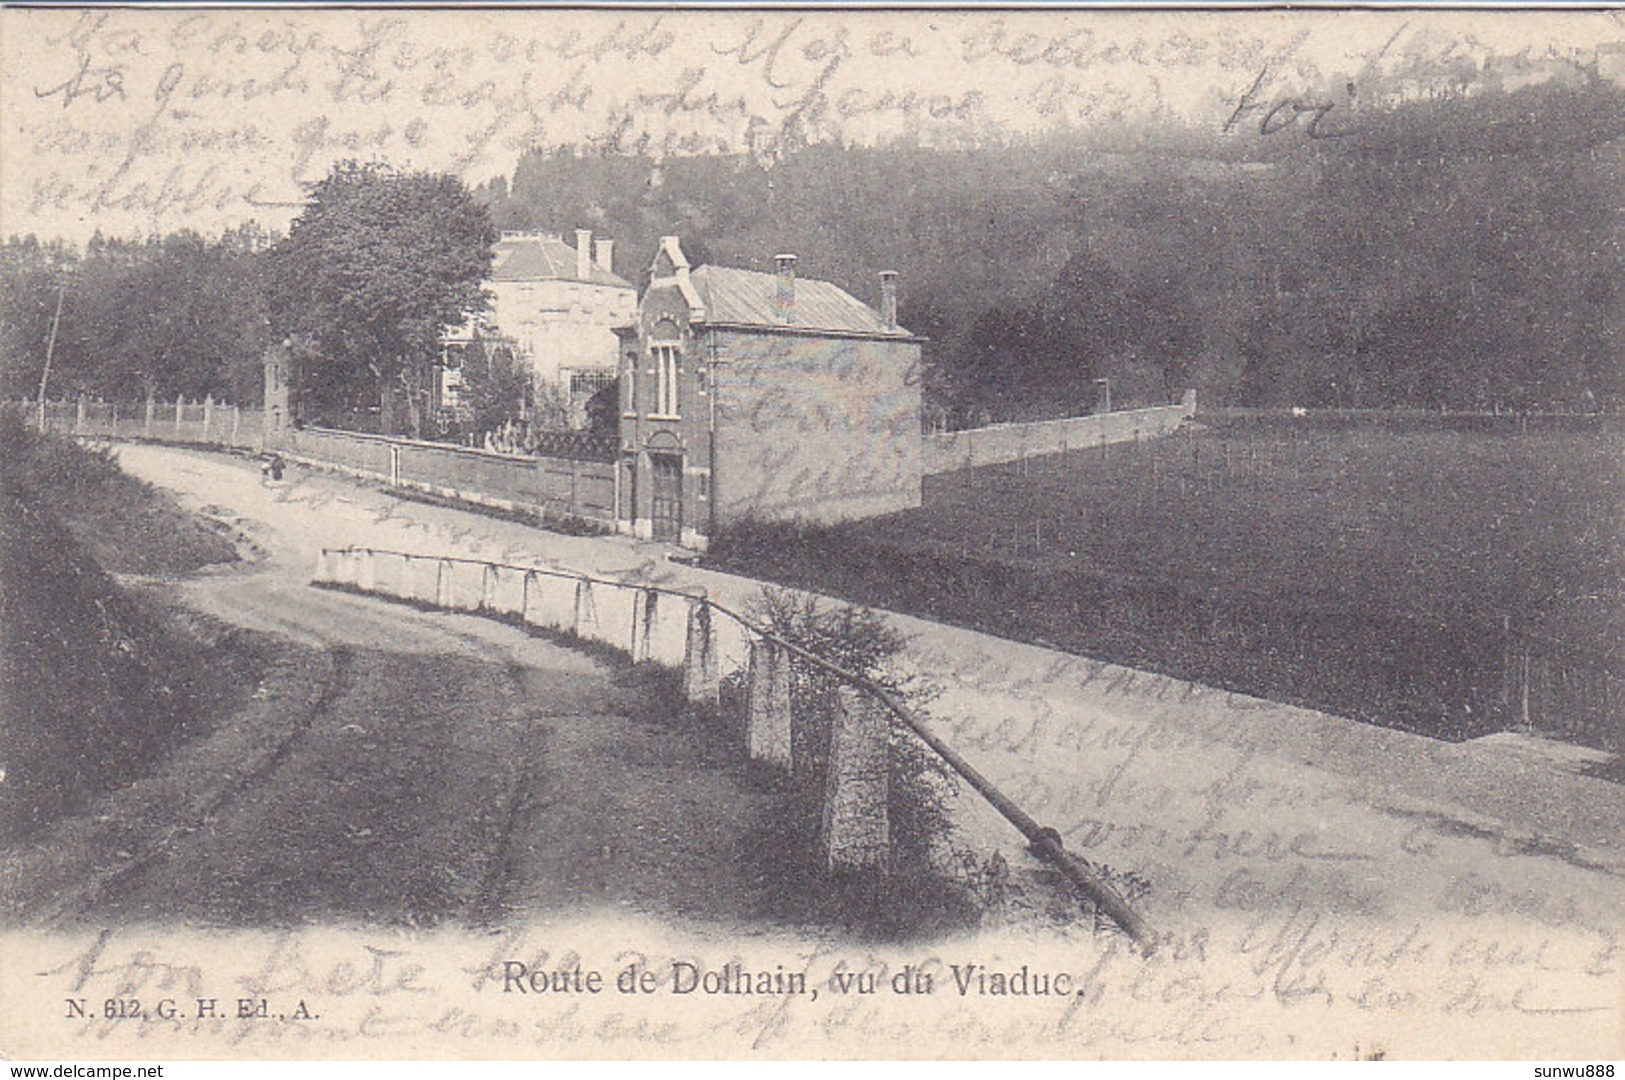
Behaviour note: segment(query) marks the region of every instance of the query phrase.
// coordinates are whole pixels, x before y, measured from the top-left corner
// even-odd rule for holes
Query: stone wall
[[[444,497],[510,511],[532,513],[549,518],[565,518],[611,525],[615,518],[615,465],[609,462],[527,457],[375,435],[309,428],[267,433],[267,445],[292,458],[355,475]]]
[[[1179,427],[1195,410],[1195,393],[1188,393],[1181,404],[1030,423],[1000,425],[923,436],[922,471],[927,476],[971,467],[1017,461],[1027,457],[1047,455],[1165,435]]]

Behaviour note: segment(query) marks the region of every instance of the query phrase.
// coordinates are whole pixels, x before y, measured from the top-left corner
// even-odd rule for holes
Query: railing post
[[[639,589],[634,595],[630,652],[633,663],[644,663],[650,659],[652,630],[658,609],[659,593],[652,589]]]
[[[590,581],[583,578],[577,580],[572,615],[571,632],[580,637],[586,624],[597,622],[596,610]]]
[[[446,559],[440,559],[437,564],[435,606],[444,609],[450,609],[452,605],[452,582],[451,565]]]
[[[685,698],[692,703],[719,704],[720,680],[717,658],[716,641],[710,605],[704,598],[690,601],[687,620],[683,674]]]
[[[748,702],[746,741],[749,755],[753,760],[763,761],[789,771],[793,771],[790,679],[791,671],[789,655],[769,640],[753,638],[749,645]]]
[[[477,610],[484,611],[494,610],[495,605],[496,569],[492,564],[484,564],[482,569],[481,592]]]
[[[855,687],[843,686],[837,690],[837,704],[832,721],[830,749],[823,812],[823,846],[831,872],[886,872],[889,867],[890,833],[888,811],[889,793],[888,726],[884,707],[870,695]]]

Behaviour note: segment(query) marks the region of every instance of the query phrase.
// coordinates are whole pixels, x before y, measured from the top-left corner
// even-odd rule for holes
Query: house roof
[[[777,274],[706,265],[692,271],[689,278],[703,299],[707,323],[783,328],[776,311],[778,280]],[[828,331],[837,333],[909,336],[901,327],[888,328],[877,311],[830,282],[798,277],[795,281],[795,319],[793,328],[802,331]]]
[[[529,281],[576,280],[577,251],[558,236],[541,233],[521,235],[505,235],[494,247],[495,258],[490,279],[495,282],[522,282]],[[587,281],[593,284],[633,289],[630,282],[607,270],[593,260]]]

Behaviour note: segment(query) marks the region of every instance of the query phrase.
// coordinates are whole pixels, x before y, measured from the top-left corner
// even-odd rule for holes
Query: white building
[[[616,375],[619,343],[613,328],[633,323],[638,309],[636,288],[612,271],[613,242],[607,238],[594,241],[590,230],[577,229],[574,248],[556,234],[525,231],[503,231],[494,249],[492,277],[486,285],[494,300],[480,322],[480,337],[508,341],[539,382],[568,390],[577,407]],[[472,339],[473,327],[465,327],[447,336],[448,353]]]

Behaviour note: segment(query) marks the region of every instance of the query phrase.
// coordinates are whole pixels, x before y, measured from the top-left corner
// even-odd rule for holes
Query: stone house
[[[459,387],[457,356],[477,339],[509,348],[530,368],[538,384],[566,390],[578,410],[598,390],[615,379],[617,363],[617,328],[636,318],[637,288],[612,271],[613,241],[593,238],[590,230],[577,229],[573,248],[555,233],[504,230],[494,248],[492,275],[486,286],[492,297],[491,306],[478,322],[449,332],[444,339],[442,395]]]
[[[672,540],[701,549],[718,528],[745,519],[833,522],[915,507],[921,502],[921,339],[897,325],[896,273],[880,274],[878,311],[829,282],[796,278],[794,255],[777,256],[775,274],[712,266],[691,267],[676,237],[662,238],[634,323],[619,330],[621,407],[617,515],[619,529],[641,537]]]

